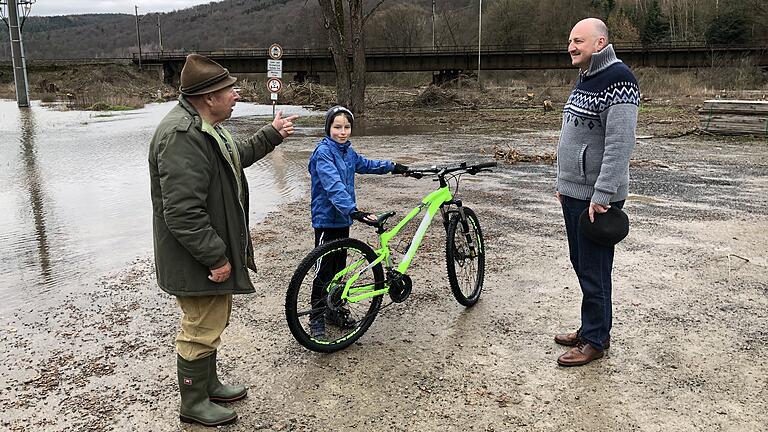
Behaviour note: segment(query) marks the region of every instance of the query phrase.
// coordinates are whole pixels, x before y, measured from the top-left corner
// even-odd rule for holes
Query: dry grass
[[[415,105],[422,108],[433,107],[458,106],[463,105],[459,97],[455,91],[432,85],[430,85],[420,92],[415,101]]]
[[[336,104],[336,95],[335,88],[309,82],[302,83],[289,83],[282,92],[281,97],[285,103],[296,105],[308,106],[329,107]]]
[[[576,77],[576,71],[570,69],[545,71],[482,71],[480,86],[473,76],[464,76],[438,87],[430,86],[432,73],[370,74],[366,99],[367,107],[374,109],[448,109],[455,108],[543,110],[545,101],[551,101],[555,112],[566,102]],[[139,71],[131,64],[95,64],[29,68],[30,98],[48,101],[60,100],[69,101],[75,108],[86,108],[96,105],[139,107],[145,102],[175,99],[178,90],[162,83],[157,71]],[[635,70],[644,99],[669,100],[667,104],[692,106],[704,99],[714,97],[768,100],[768,75],[748,63],[728,64],[723,63],[711,68],[680,70],[641,68]],[[319,107],[323,109],[336,103],[335,86],[310,83],[293,83],[286,79],[278,103]],[[244,101],[266,104],[272,103],[262,75],[250,77],[246,74],[238,84]],[[0,84],[0,98],[16,99],[13,82]]]
[[[142,108],[145,104],[145,100],[140,97],[135,96],[123,95],[105,94],[101,92],[86,92],[78,95],[68,100],[67,107],[72,109],[96,111],[111,111]]]
[[[158,72],[150,70],[138,71],[135,66],[128,64],[81,64],[37,67],[33,66],[28,68],[30,99],[48,102],[59,100],[66,101],[69,108],[76,109],[129,109],[140,108],[147,102],[176,98],[176,90],[162,83]],[[15,88],[12,83],[0,85],[0,97],[15,99]]]
[[[739,66],[716,66],[712,68],[706,68],[682,70],[668,70],[656,68],[642,68],[635,70],[642,93],[646,96],[656,98],[689,96],[696,97],[709,97],[727,91],[734,91],[748,89],[768,89],[768,77],[758,68],[747,64]]]

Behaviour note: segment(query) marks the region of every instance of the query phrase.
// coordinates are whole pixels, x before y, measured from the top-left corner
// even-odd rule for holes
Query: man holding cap
[[[579,228],[579,217],[585,211],[590,224],[611,207],[621,208],[628,193],[630,155],[634,147],[639,101],[639,90],[637,82],[631,70],[617,58],[612,46],[608,42],[608,30],[603,22],[595,18],[587,18],[577,23],[570,32],[568,49],[573,65],[580,68],[577,83],[564,107],[561,134],[558,146],[556,195],[561,204],[564,216],[571,262],[578,277],[583,296],[581,307],[581,326],[576,332],[555,335],[556,342],[573,348],[558,358],[558,364],[565,366],[580,366],[602,357],[609,346],[612,320],[611,282],[614,248],[610,241],[595,241],[591,234],[597,230],[583,230]]]
[[[190,54],[182,70],[179,102],[159,124],[152,139],[149,152],[154,250],[157,281],[161,289],[175,297],[182,312],[181,327],[176,339],[178,381],[181,395],[180,419],[184,422],[215,426],[234,422],[238,417],[234,411],[218,404],[236,401],[247,396],[247,388],[222,384],[217,377],[217,351],[222,333],[229,323],[233,294],[254,293],[254,288],[247,269],[255,270],[253,250],[248,227],[249,205],[249,188],[243,170],[269,153],[294,131],[293,122],[297,116],[285,118],[278,112],[272,122],[244,141],[235,141],[221,123],[230,117],[239,96],[234,86],[237,79],[217,63],[201,55]]]

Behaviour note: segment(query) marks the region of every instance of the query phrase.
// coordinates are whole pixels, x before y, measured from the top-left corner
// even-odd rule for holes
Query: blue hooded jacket
[[[309,171],[311,178],[311,204],[312,224],[313,228],[331,228],[348,227],[353,223],[349,215],[356,207],[354,180],[355,173],[366,174],[383,174],[391,172],[394,168],[394,162],[383,160],[369,160],[357,154],[351,147],[350,140],[343,144],[338,143],[326,136],[317,145],[309,161]]]

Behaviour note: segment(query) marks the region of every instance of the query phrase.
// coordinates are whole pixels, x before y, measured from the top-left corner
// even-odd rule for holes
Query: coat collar
[[[341,152],[345,152],[351,146],[351,141],[348,140],[344,143],[339,143],[327,136],[325,136],[323,140],[319,143],[325,145],[326,145]]]
[[[183,94],[178,96],[179,105],[187,111],[192,117],[195,127],[201,130],[203,122],[202,118],[196,109]]]
[[[592,55],[588,69],[581,73],[586,77],[590,77],[604,70],[613,64],[621,62],[616,56],[612,44],[608,44],[604,49]]]

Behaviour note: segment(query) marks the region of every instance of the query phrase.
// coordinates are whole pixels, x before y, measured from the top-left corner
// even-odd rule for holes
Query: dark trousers
[[[581,327],[579,331],[581,338],[597,349],[604,349],[603,342],[608,339],[612,325],[612,287],[611,276],[614,254],[614,247],[603,246],[595,243],[585,237],[579,228],[578,223],[580,214],[589,207],[590,202],[576,199],[562,195],[562,206],[569,247],[570,259],[579,281],[583,296],[581,308]],[[624,200],[610,204],[619,208],[623,208]]]
[[[346,254],[343,250],[332,254],[327,255],[321,259],[316,268],[317,273],[313,281],[313,286],[311,298],[312,305],[312,309],[324,309],[324,300],[327,293],[325,289],[335,274],[344,268],[346,260]],[[315,228],[315,247],[334,240],[349,237],[349,227],[341,228]],[[318,313],[312,313],[309,318],[316,319],[320,314]]]

